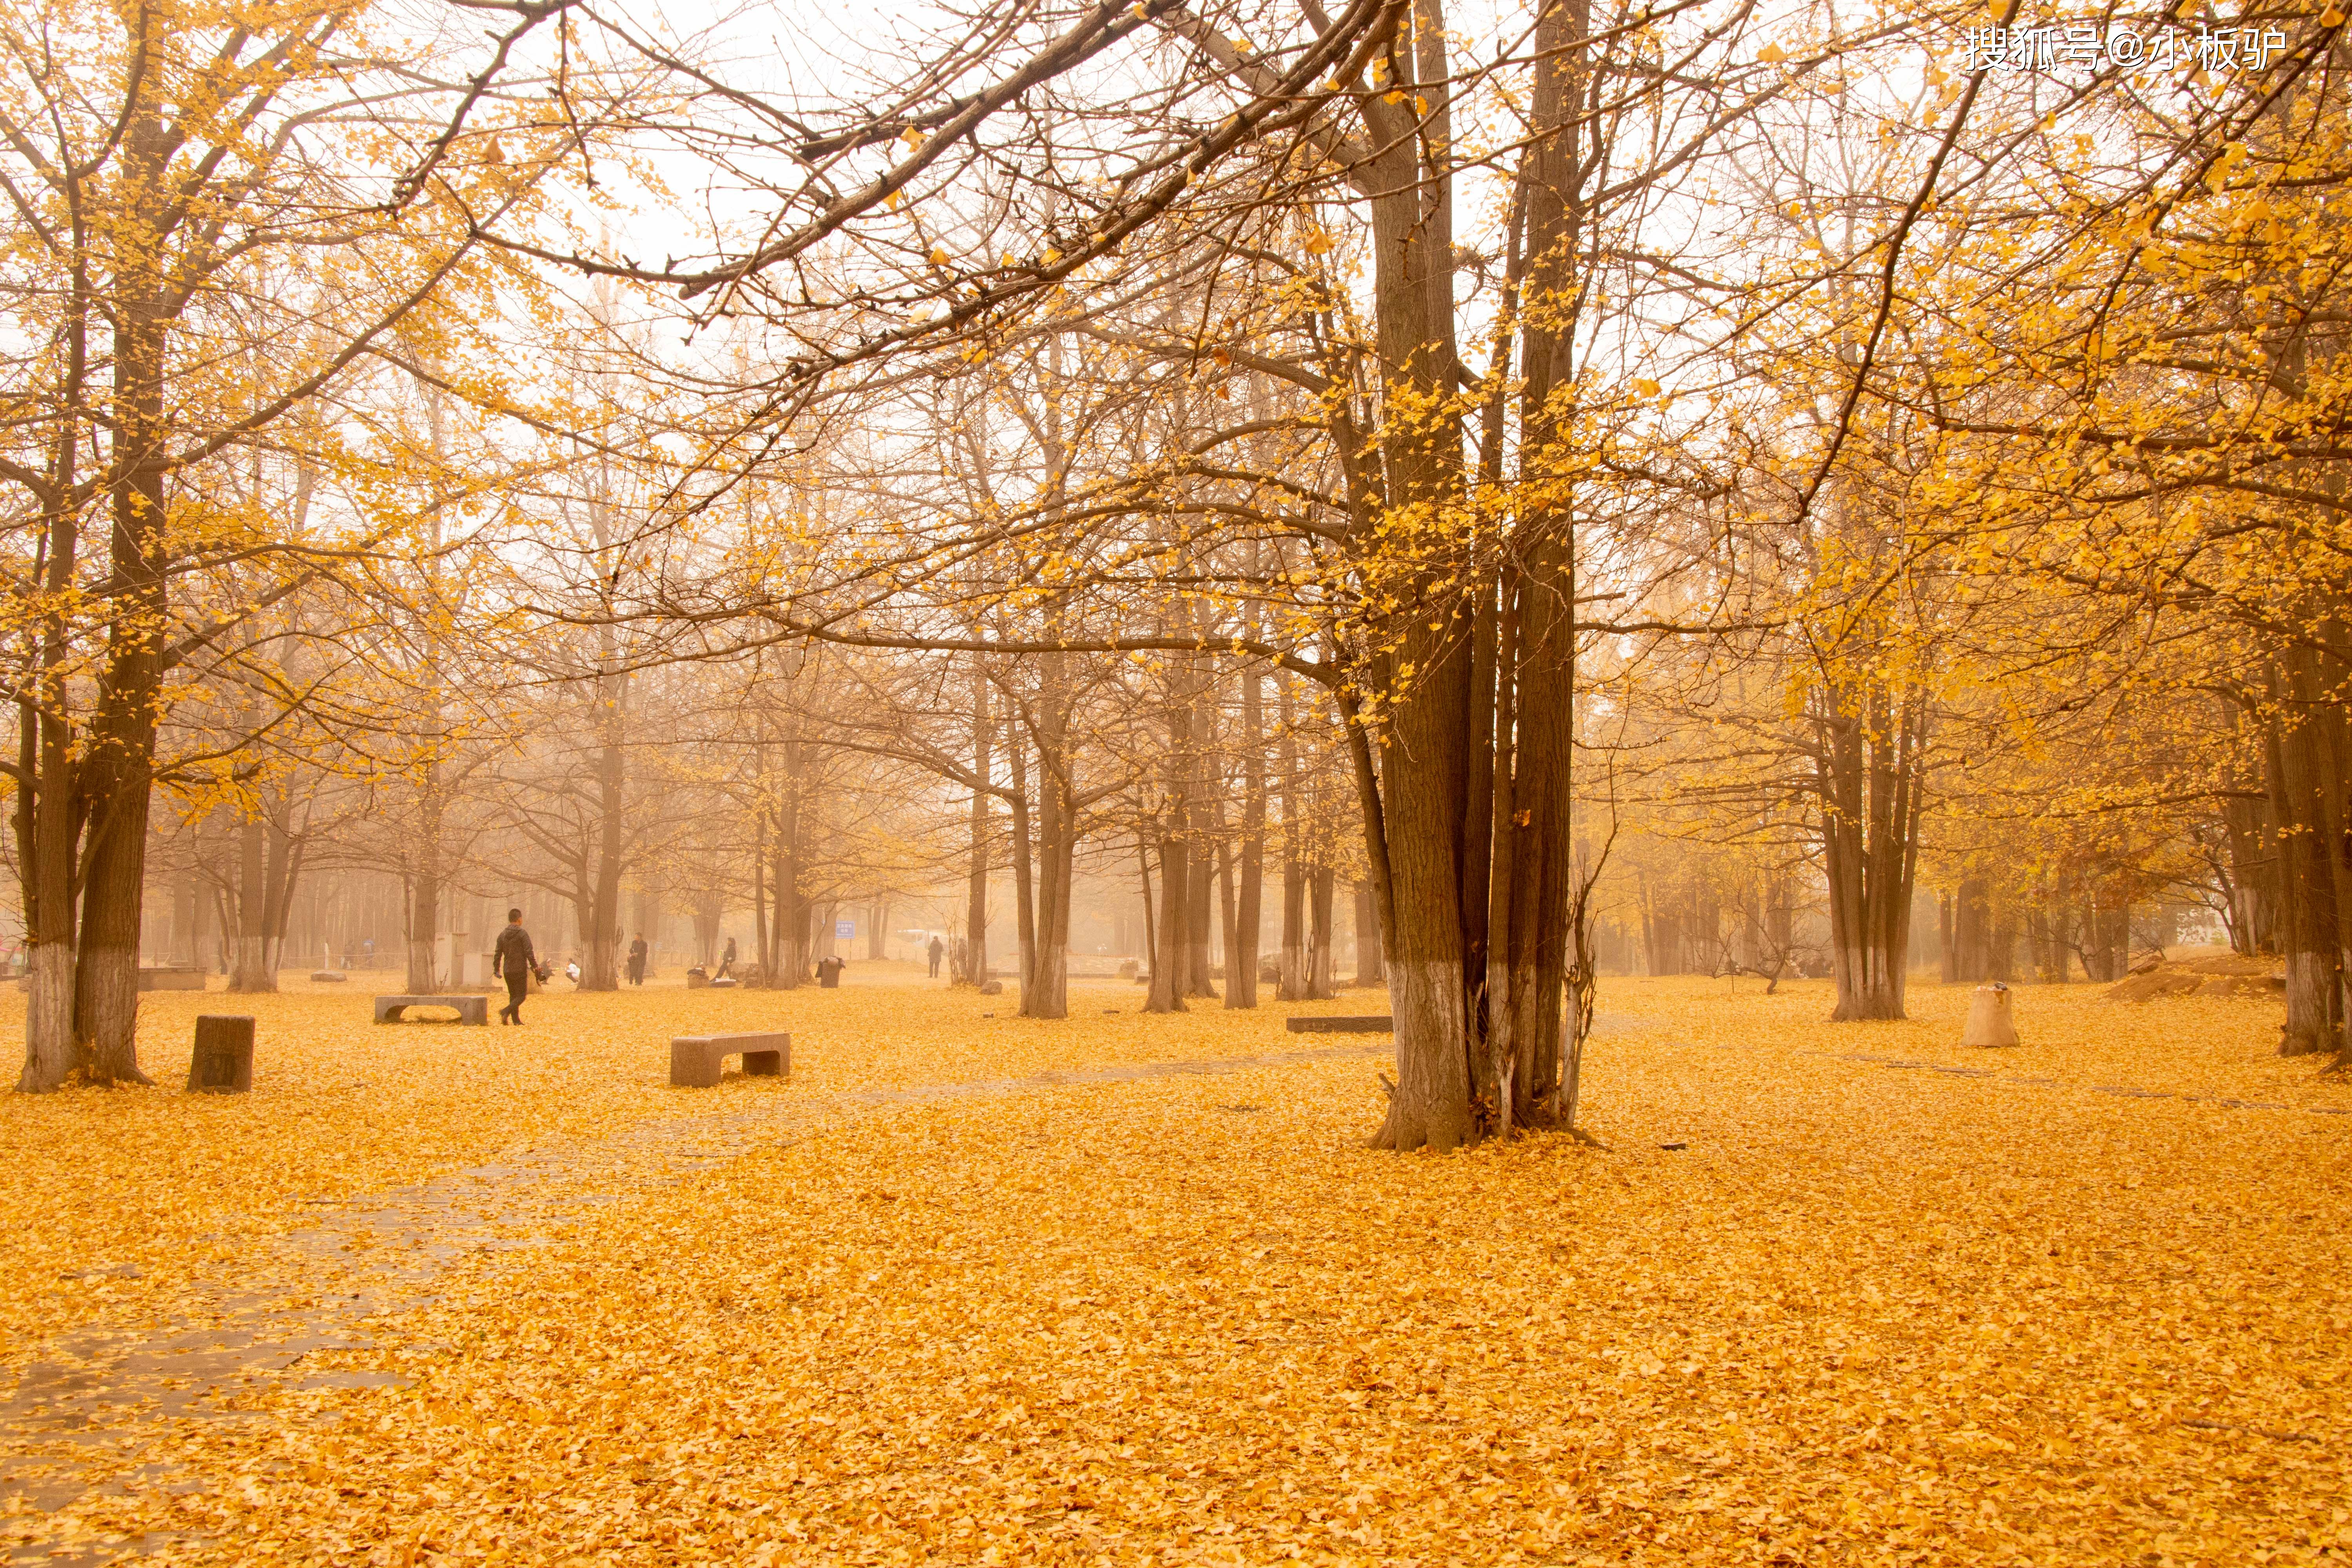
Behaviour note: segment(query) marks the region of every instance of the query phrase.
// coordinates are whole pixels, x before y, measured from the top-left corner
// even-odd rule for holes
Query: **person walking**
[[[938,935],[934,934],[928,946],[929,977],[939,978],[942,960],[945,951],[945,944]]]
[[[730,936],[727,942],[722,954],[719,967],[713,979],[728,977],[731,972],[731,968],[737,957],[737,942]]]
[[[641,932],[635,935],[628,951],[628,977],[633,984],[642,985],[645,982],[648,955],[647,944]]]
[[[520,1009],[527,995],[530,977],[539,964],[530,937],[522,926],[522,910],[518,907],[509,910],[508,923],[495,942],[492,968],[493,977],[504,977],[509,992],[509,1004],[499,1012],[502,1023],[521,1024]]]

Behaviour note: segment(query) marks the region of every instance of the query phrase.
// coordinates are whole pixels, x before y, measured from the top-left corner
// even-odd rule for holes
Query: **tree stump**
[[[2006,984],[1998,982],[1979,987],[1973,994],[1961,1045],[1972,1047],[2015,1047],[2021,1043],[2014,1026],[2011,992]]]
[[[256,1021],[252,1016],[202,1015],[196,1019],[187,1092],[245,1093],[251,1089]]]

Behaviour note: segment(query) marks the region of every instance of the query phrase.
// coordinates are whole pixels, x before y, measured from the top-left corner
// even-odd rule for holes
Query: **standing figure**
[[[929,977],[939,978],[942,959],[945,952],[945,944],[938,935],[934,934],[928,946]]]
[[[646,976],[648,956],[647,944],[641,932],[635,935],[628,951],[628,978],[633,984],[643,985]]]
[[[716,979],[728,977],[731,972],[731,968],[737,957],[737,942],[730,936],[726,942],[718,972],[712,978]]]
[[[520,1009],[527,995],[530,978],[538,963],[530,937],[523,928],[521,909],[509,909],[507,925],[500,932],[494,946],[492,976],[505,978],[509,1002],[499,1012],[502,1023],[521,1024]]]

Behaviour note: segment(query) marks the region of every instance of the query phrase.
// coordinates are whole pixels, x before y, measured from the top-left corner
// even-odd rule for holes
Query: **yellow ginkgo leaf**
[[[1778,64],[1783,62],[1787,58],[1785,51],[1776,43],[1770,43],[1759,52],[1758,59],[1763,64]]]

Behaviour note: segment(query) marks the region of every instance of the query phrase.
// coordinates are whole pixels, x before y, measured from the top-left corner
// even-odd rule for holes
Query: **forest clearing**
[[[2279,1005],[2264,997],[2107,1002],[2088,987],[2026,991],[2017,1050],[1958,1048],[1966,987],[1920,989],[1910,1022],[1845,1030],[1821,1023],[1828,986],[1675,979],[1604,982],[1586,1128],[1402,1163],[1360,1146],[1380,1057],[1281,1031],[1275,1010],[1143,1018],[1132,985],[1088,984],[1068,1026],[981,1016],[980,998],[927,987],[911,963],[826,991],[717,998],[797,1030],[791,1079],[730,1079],[706,1099],[662,1084],[659,1037],[702,992],[551,999],[548,1028],[522,1048],[474,1030],[371,1030],[345,995],[294,992],[263,1003],[278,1052],[249,1098],[89,1090],[0,1103],[13,1171],[37,1191],[102,1146],[115,1162],[61,1219],[5,1227],[10,1365],[88,1357],[108,1395],[36,1376],[8,1396],[5,1494],[43,1500],[5,1521],[25,1561],[61,1545],[201,1563],[667,1562],[2326,1563],[2352,1549],[2341,1447],[2352,1436],[2346,1247],[2325,1210],[2352,1165],[2352,1083],[2274,1054]],[[60,1289],[68,1263],[106,1283]]]
[[[1336,1563],[2239,1564],[2352,1560],[2346,1201],[2352,1073],[2352,10],[2340,0],[0,0],[0,1558],[49,1563]]]

